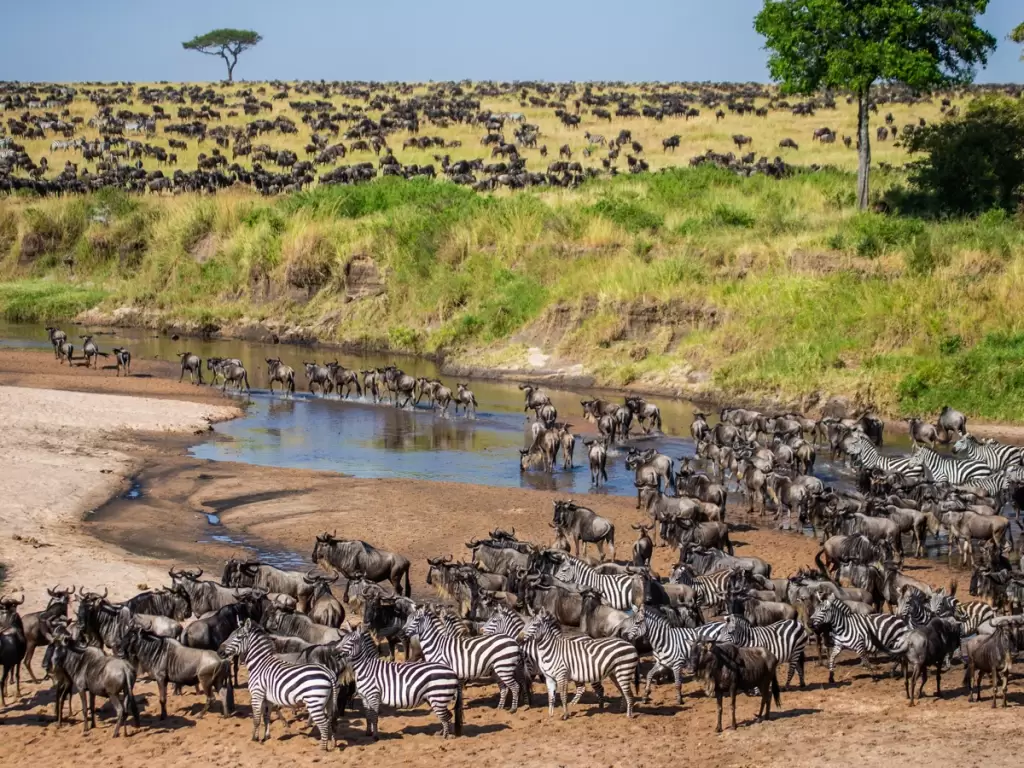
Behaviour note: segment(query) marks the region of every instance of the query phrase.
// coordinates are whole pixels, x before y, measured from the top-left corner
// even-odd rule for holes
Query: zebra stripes
[[[674,677],[678,704],[682,705],[682,669],[689,665],[693,644],[698,641],[719,639],[723,624],[707,624],[697,628],[673,628],[658,611],[645,606],[640,608],[627,625],[626,639],[633,642],[641,638],[647,638],[653,652],[654,664],[647,676],[644,693],[645,700],[649,701],[653,677],[660,671],[671,671]]]
[[[981,462],[995,470],[1003,470],[1024,464],[1024,448],[997,443],[982,443],[969,433],[965,433],[954,445],[953,449],[954,453],[963,454],[970,460]]]
[[[722,609],[729,594],[736,575],[734,569],[720,569],[707,574],[695,575],[689,567],[679,566],[673,571],[672,578],[674,582],[694,589],[698,604],[718,611]]]
[[[888,474],[901,476],[909,478],[923,477],[924,471],[922,467],[915,465],[909,457],[887,456],[882,455],[866,436],[862,436],[855,444],[855,448],[851,450],[851,455],[856,457],[863,468],[868,470],[879,469]]]
[[[980,478],[990,477],[993,473],[993,469],[981,461],[961,460],[941,455],[918,444],[913,450],[913,454],[909,460],[914,465],[925,468],[933,481],[940,482],[948,482],[953,485],[963,485]]]
[[[244,624],[232,633],[220,648],[220,654],[225,657],[238,656],[245,663],[248,673],[248,686],[251,698],[253,723],[252,739],[257,741],[260,722],[265,723],[263,742],[269,738],[270,718],[270,705],[293,707],[300,703],[305,705],[311,719],[319,730],[322,750],[332,749],[335,743],[333,728],[334,710],[337,697],[337,679],[334,673],[322,666],[312,664],[288,665],[275,657],[273,643],[262,628],[247,619]]]
[[[454,702],[454,736],[462,736],[463,713],[462,688],[455,672],[443,664],[427,662],[413,662],[397,663],[381,659],[371,638],[364,629],[350,633],[338,646],[339,654],[348,661],[356,681],[356,688],[363,701],[367,719],[366,734],[376,739],[379,734],[379,712],[382,704],[401,709],[409,709],[426,701],[441,723],[443,739],[452,733],[452,715],[448,709]]]
[[[580,559],[567,554],[562,556],[562,561],[555,574],[556,578],[570,583],[575,582],[580,590],[591,589],[601,593],[603,603],[618,610],[630,610],[633,606],[634,576],[621,574],[601,574]]]
[[[519,645],[514,639],[501,635],[475,637],[451,631],[445,627],[440,617],[422,608],[412,613],[403,630],[407,636],[418,635],[424,657],[430,662],[441,663],[455,672],[460,682],[489,678],[493,674],[499,679],[499,695],[498,708],[503,709],[508,691],[512,694],[511,711],[514,715],[518,708],[520,687],[516,674],[522,663]]]
[[[617,638],[565,638],[558,622],[552,614],[542,610],[526,627],[524,634],[527,639],[536,639],[539,665],[547,683],[549,704],[549,717],[554,715],[556,690],[561,694],[564,720],[569,718],[569,703],[567,699],[568,682],[572,680],[577,684],[573,705],[577,704],[582,696],[584,683],[591,683],[599,700],[599,706],[603,708],[605,699],[602,681],[609,676],[623,695],[627,717],[632,718],[634,702],[632,684],[638,672],[638,654],[633,645]]]
[[[810,620],[811,627],[817,632],[830,632],[833,644],[829,656],[829,683],[834,682],[834,671],[836,659],[842,650],[854,650],[861,658],[863,663],[870,665],[868,654],[870,650],[879,650],[893,655],[901,653],[905,648],[905,638],[910,628],[902,618],[892,615],[873,614],[865,616],[852,614],[851,608],[830,592],[822,600]]]
[[[761,647],[774,655],[780,663],[788,660],[789,668],[785,684],[787,689],[795,672],[798,674],[800,688],[805,687],[804,671],[805,651],[808,639],[807,632],[802,623],[795,619],[779,621],[764,627],[753,627],[745,618],[731,613],[726,619],[718,638],[722,642],[730,642],[741,647]]]

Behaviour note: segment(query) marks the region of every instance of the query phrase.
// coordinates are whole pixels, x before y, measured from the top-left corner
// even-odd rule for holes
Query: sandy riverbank
[[[148,450],[136,434],[192,435],[207,432],[213,422],[232,418],[241,412],[234,406],[88,393],[1,386],[0,391],[0,456],[3,466],[0,479],[0,560],[7,568],[5,590],[25,592],[31,605],[45,597],[45,587],[57,584],[88,584],[98,588],[109,587],[112,595],[123,594],[141,583],[154,583],[160,571],[142,560],[125,558],[123,550],[103,544],[82,532],[82,516],[120,491],[126,479],[141,467]]]

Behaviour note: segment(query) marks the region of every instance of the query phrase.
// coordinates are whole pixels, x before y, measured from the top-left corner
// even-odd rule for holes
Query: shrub
[[[860,213],[849,220],[841,233],[835,236],[832,242],[850,244],[861,257],[872,258],[880,255],[890,248],[908,245],[918,239],[927,236],[924,224],[920,219],[867,213]]]
[[[927,154],[913,164],[910,180],[934,211],[944,213],[977,213],[993,208],[1016,212],[1024,200],[1024,105],[1005,99],[987,99],[970,104],[962,117],[942,121],[915,131],[906,141],[909,152]]]
[[[610,220],[632,233],[653,232],[661,228],[664,223],[663,217],[656,213],[635,202],[616,198],[605,197],[587,209],[592,213]]]

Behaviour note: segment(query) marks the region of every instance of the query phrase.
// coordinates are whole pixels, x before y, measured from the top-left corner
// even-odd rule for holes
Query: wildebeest
[[[203,384],[202,365],[202,361],[199,356],[189,352],[177,353],[181,361],[181,374],[178,381],[181,382],[186,372],[190,374],[190,382],[195,385],[198,377],[198,384]]]
[[[304,580],[313,587],[313,591],[308,600],[308,614],[315,623],[336,628],[340,627],[345,617],[345,611],[342,605],[332,593],[330,585],[338,580],[339,576],[329,577],[315,575],[311,571],[304,576]]]
[[[91,335],[84,335],[79,338],[83,340],[82,350],[86,361],[86,367],[94,367],[98,368],[98,357],[109,357],[108,353],[100,352]]]
[[[922,695],[927,676],[927,667],[935,664],[936,682],[936,698],[941,697],[941,674],[943,664],[949,655],[959,648],[961,637],[960,625],[954,620],[937,617],[933,617],[929,622],[908,632],[904,641],[906,648],[901,658],[906,694],[910,701],[910,706],[914,706],[916,699]],[[920,679],[920,690],[916,688]]]
[[[980,701],[981,695],[981,679],[986,674],[991,675],[993,687],[992,707],[996,707],[1001,688],[1004,707],[1008,706],[1007,699],[1007,689],[1014,653],[1017,649],[1015,638],[1017,628],[1004,620],[995,625],[994,631],[988,635],[978,635],[968,640],[966,644],[964,682],[969,692],[969,702]]]
[[[224,392],[229,384],[235,387],[240,393],[244,385],[246,393],[250,392],[250,388],[246,370],[244,366],[231,362],[227,362],[218,367],[218,372],[224,379],[222,390]]]
[[[135,727],[140,728],[139,710],[133,694],[136,677],[133,667],[123,659],[106,656],[101,649],[79,646],[69,634],[59,633],[47,650],[44,666],[61,668],[79,692],[83,717],[83,728],[85,732],[95,727],[96,695],[105,696],[113,702],[117,715],[113,736],[118,738],[122,726],[126,727],[126,713],[131,712]]]
[[[249,590],[232,589],[212,581],[199,581],[204,570],[176,570],[172,567],[168,572],[172,580],[173,587],[182,589],[188,596],[194,615],[199,616],[238,602],[241,596]]]
[[[939,425],[948,435],[954,431],[960,436],[966,433],[967,425],[967,420],[964,414],[947,406],[943,406],[939,416]],[[949,442],[948,438],[945,442]]]
[[[580,556],[580,545],[582,541],[584,556],[589,543],[595,543],[603,561],[605,544],[609,549],[610,559],[614,561],[615,547],[615,526],[608,520],[598,515],[591,509],[578,506],[571,499],[567,501],[555,501],[553,522],[565,530],[569,538],[573,541],[576,556]]]
[[[120,347],[115,347],[112,351],[115,357],[117,369],[117,375],[120,376],[122,369],[126,377],[130,375],[131,355],[130,351],[126,348]]]
[[[753,692],[756,688],[760,693],[761,701],[756,720],[770,719],[771,700],[774,699],[777,706],[781,706],[780,691],[776,673],[778,661],[769,651],[759,647],[743,648],[727,643],[705,641],[693,645],[690,665],[704,684],[706,696],[716,696],[718,719],[715,732],[722,732],[722,700],[727,695],[731,697],[732,729],[736,729],[736,696],[739,691]]]
[[[334,389],[344,400],[350,396],[353,385],[354,386],[358,397],[362,397],[362,388],[359,379],[358,371],[341,366],[337,361],[327,364],[328,369],[331,371],[334,382]],[[344,388],[344,395],[342,392]]]
[[[49,645],[51,634],[50,622],[56,619],[67,618],[70,599],[76,590],[74,586],[66,590],[61,590],[56,587],[52,589],[46,588],[49,599],[47,606],[43,611],[27,613],[21,617],[26,644],[24,655],[23,664],[33,683],[38,681],[31,667],[31,661],[34,654],[35,648]]]
[[[67,335],[64,331],[48,325],[45,329],[47,331],[50,343],[53,347],[55,354],[55,359],[59,359],[61,356],[59,349],[61,345],[67,341]]]
[[[607,445],[605,439],[585,439],[583,444],[587,447],[588,453],[588,458],[591,476],[591,484],[599,488],[602,478],[606,484],[608,480],[606,465],[607,461]]]
[[[3,669],[0,679],[0,704],[6,705],[6,684],[12,676],[16,685],[16,695],[21,696],[20,683],[21,677],[20,668],[25,656],[27,644],[23,622],[17,609],[25,601],[24,594],[19,601],[11,596],[0,599],[0,665]]]
[[[392,396],[395,407],[404,407],[410,403],[414,397],[416,386],[416,379],[392,365],[384,368],[384,382]],[[405,396],[404,400],[400,405],[399,400],[399,396]]]
[[[397,595],[411,596],[409,576],[410,561],[404,556],[376,548],[362,541],[339,539],[327,532],[317,536],[311,558],[313,563],[327,571],[340,573],[349,579],[358,575],[375,582],[390,581]],[[404,578],[404,592],[402,584]]]
[[[635,524],[630,527],[638,532],[638,538],[633,547],[632,558],[633,565],[638,566],[649,567],[653,553],[654,543],[648,534],[654,527],[654,525]]]
[[[214,651],[187,647],[172,639],[163,638],[152,634],[138,626],[132,626],[122,639],[118,649],[118,654],[152,677],[158,685],[160,719],[165,719],[167,715],[166,703],[168,681],[176,686],[193,684],[201,688],[206,699],[203,715],[209,712],[216,691],[221,693],[222,716],[226,717],[234,710],[234,699],[230,664]]]
[[[509,573],[511,569],[526,569],[529,561],[529,551],[508,546],[504,546],[504,542],[497,541],[493,540],[472,540],[465,543],[466,548],[471,549],[473,562],[481,564],[488,572],[505,575]]]
[[[310,393],[315,394],[314,387],[319,387],[321,396],[324,396],[332,391],[333,387],[333,378],[330,371],[327,366],[317,364],[316,362],[304,362],[303,363]]]
[[[549,472],[553,471],[556,455],[561,443],[559,431],[553,429],[545,429],[539,432],[528,449],[520,449],[520,471],[526,471],[530,469],[539,469]]]
[[[652,449],[642,452],[631,448],[626,456],[626,468],[635,471],[634,483],[638,490],[637,495],[637,509],[641,506],[640,490],[645,487],[653,487],[662,493],[663,483],[665,492],[674,485],[673,459]]]
[[[652,430],[661,432],[662,426],[662,422],[660,408],[656,405],[648,402],[642,398],[637,396],[627,397],[625,401],[626,405],[636,417],[644,434],[648,434]]]
[[[476,414],[477,402],[474,393],[468,388],[468,384],[462,383],[457,383],[457,394],[455,402],[455,414],[458,415],[460,404],[464,410],[464,415],[471,418],[475,418]]]
[[[911,439],[914,444],[922,443],[933,449],[936,442],[941,442],[938,431],[934,425],[925,422],[918,418],[911,418],[908,422],[908,428]]]
[[[245,587],[259,589],[269,593],[280,593],[296,598],[300,610],[306,611],[309,604],[309,599],[314,590],[313,584],[306,579],[306,574],[296,571],[285,571],[258,561],[243,561],[233,558],[226,561],[221,580],[222,585],[232,588]]]
[[[265,361],[268,367],[268,376],[270,391],[273,395],[274,385],[277,382],[281,383],[288,393],[294,394],[295,388],[295,374],[294,369],[290,366],[283,364],[280,358],[272,359],[266,357]]]
[[[263,618],[263,624],[267,630],[280,635],[299,637],[307,642],[314,644],[320,644],[336,642],[342,638],[343,634],[338,628],[315,623],[310,617],[285,608],[279,605],[267,605]]]
[[[536,411],[544,405],[551,405],[550,397],[544,393],[537,387],[531,384],[521,384],[517,387],[524,392],[524,397],[525,401],[524,408],[524,412],[532,409]]]
[[[74,345],[65,340],[58,343],[56,350],[58,360],[61,362],[62,366],[66,360],[69,366],[72,365],[74,352]]]

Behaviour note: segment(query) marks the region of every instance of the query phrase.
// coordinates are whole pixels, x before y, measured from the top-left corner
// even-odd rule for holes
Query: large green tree
[[[1012,30],[1009,36],[1010,40],[1019,44],[1024,44],[1024,23],[1021,23]],[[1021,59],[1024,60],[1024,53],[1021,54]]]
[[[205,34],[197,36],[191,40],[182,43],[184,49],[197,51],[209,55],[219,56],[224,59],[227,66],[228,78],[229,82],[233,80],[233,72],[240,54],[258,44],[263,39],[256,31],[232,29],[217,29]]]
[[[757,32],[766,38],[769,71],[784,92],[808,94],[824,89],[850,90],[857,100],[859,155],[857,194],[859,208],[868,206],[870,155],[869,112],[872,85],[879,82],[898,82],[919,90],[972,81],[975,65],[984,65],[996,42],[994,36],[977,26],[977,17],[985,11],[989,0],[767,0],[753,23]]]

